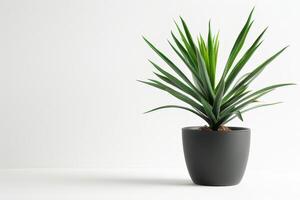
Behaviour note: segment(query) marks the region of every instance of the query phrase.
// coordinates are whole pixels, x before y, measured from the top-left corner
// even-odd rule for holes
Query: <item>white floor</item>
[[[59,199],[64,200],[73,199],[82,199],[87,200],[91,199],[104,200],[116,199],[125,200],[169,199],[176,200],[188,200],[192,199],[203,200],[211,199],[222,200],[263,200],[267,199],[274,200],[285,199],[287,200],[300,199],[300,176],[299,172],[293,172],[247,171],[242,182],[238,186],[222,187],[217,187],[197,186],[192,184],[185,170],[155,169],[101,169],[82,169],[78,170],[72,169],[18,169],[14,170],[0,170],[0,200],[41,200],[48,199],[54,200]]]

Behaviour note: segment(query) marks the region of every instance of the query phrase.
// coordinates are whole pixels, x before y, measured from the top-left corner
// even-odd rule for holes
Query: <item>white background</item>
[[[186,20],[194,36],[200,32],[206,35],[208,20],[212,19],[212,27],[215,32],[220,31],[220,52],[219,67],[222,68],[235,39],[253,6],[257,5],[254,14],[255,23],[246,43],[247,48],[264,27],[269,26],[264,43],[243,72],[247,72],[278,50],[289,43],[289,49],[272,63],[255,82],[252,87],[257,89],[273,83],[290,82],[300,83],[299,55],[300,43],[300,30],[298,21],[300,17],[298,1],[287,0],[283,1],[265,0],[255,2],[234,0],[228,1],[161,1],[157,0],[147,1],[115,1],[69,0],[39,1],[1,0],[0,6],[0,168],[34,168],[38,167],[57,168],[63,167],[70,168],[90,167],[101,168],[139,167],[156,168],[176,168],[185,170],[181,139],[181,128],[190,125],[203,125],[204,122],[191,114],[180,110],[166,110],[147,115],[141,113],[156,106],[179,102],[166,94],[138,83],[135,79],[144,79],[152,77],[153,68],[147,61],[147,57],[162,63],[140,38],[144,35],[173,58],[175,57],[167,43],[171,29],[175,30],[173,19],[178,20],[180,15]],[[247,170],[261,169],[298,170],[300,166],[299,124],[300,108],[299,85],[277,90],[263,99],[268,102],[282,101],[286,103],[269,108],[265,108],[244,115],[245,122],[233,121],[231,125],[251,127],[252,131],[251,151]]]

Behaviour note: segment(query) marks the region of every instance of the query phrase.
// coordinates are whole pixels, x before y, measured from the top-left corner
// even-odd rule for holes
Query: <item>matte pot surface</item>
[[[241,180],[245,171],[248,159],[250,143],[250,129],[239,127],[229,127],[232,131],[225,133],[221,133],[217,131],[201,130],[200,127],[186,127],[182,129],[183,148],[186,164],[191,178],[195,184],[215,186],[226,186],[238,184]]]

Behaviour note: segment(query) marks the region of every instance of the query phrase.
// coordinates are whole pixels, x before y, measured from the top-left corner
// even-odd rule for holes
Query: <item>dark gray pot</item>
[[[200,127],[184,127],[182,131],[183,146],[186,164],[191,178],[195,184],[215,186],[226,186],[238,184],[242,178],[247,164],[250,142],[250,129],[238,127],[228,127],[233,131],[226,133],[221,133],[217,131],[206,131],[200,130]]]

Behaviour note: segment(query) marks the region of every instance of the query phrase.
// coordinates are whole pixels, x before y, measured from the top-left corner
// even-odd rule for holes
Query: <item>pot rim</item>
[[[224,132],[216,131],[200,130],[201,129],[199,128],[203,126],[188,126],[189,127],[184,127],[182,128],[183,134],[202,133],[214,133],[219,134]],[[251,129],[246,127],[241,127],[231,126],[227,126],[232,130],[230,132],[226,132],[226,134],[235,134],[246,133],[250,133]]]

